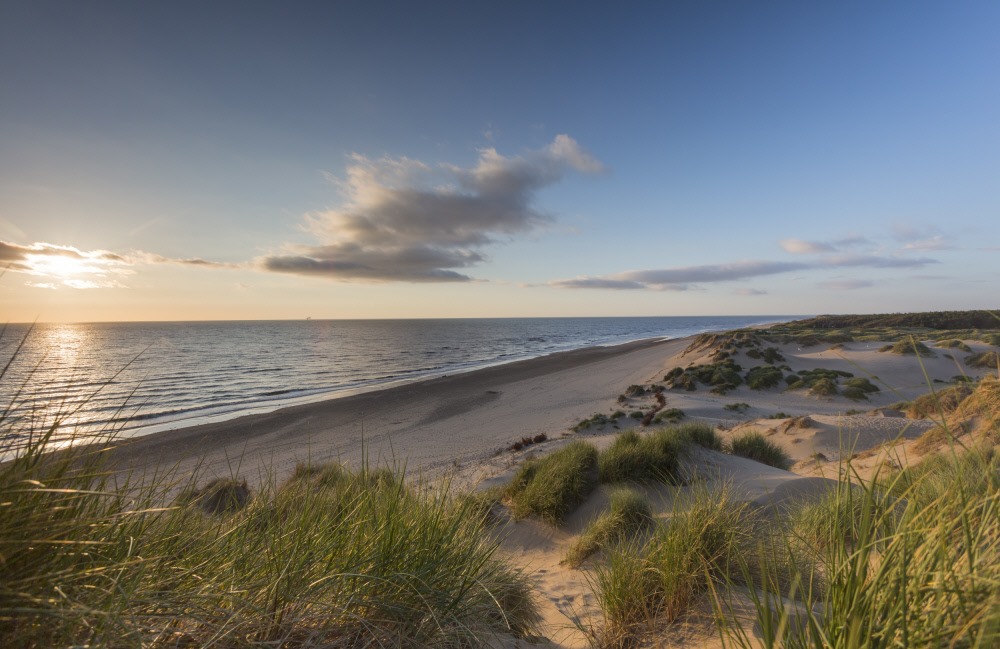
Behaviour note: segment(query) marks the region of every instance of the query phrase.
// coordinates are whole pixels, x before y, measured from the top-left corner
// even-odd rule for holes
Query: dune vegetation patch
[[[567,563],[573,567],[578,567],[589,557],[596,552],[611,545],[620,543],[633,537],[653,524],[653,515],[648,502],[640,493],[628,487],[618,486],[611,490],[609,509],[589,524],[582,534],[571,546],[566,558]]]
[[[597,460],[598,452],[592,445],[579,441],[575,441],[547,456],[529,459],[523,463],[513,478],[502,491],[502,498],[516,518],[534,516],[554,524],[560,524],[565,516],[585,500],[598,484]]]
[[[89,646],[324,646],[467,647],[499,634],[525,635],[534,631],[538,620],[531,587],[524,574],[495,557],[496,543],[487,536],[481,518],[443,489],[410,489],[398,470],[388,467],[350,471],[337,465],[300,466],[284,484],[265,479],[252,498],[241,478],[216,480],[171,499],[172,482],[162,474],[156,484],[117,481],[98,455],[79,447],[50,456],[44,435],[0,467],[0,645],[12,647]]]
[[[970,355],[966,358],[966,362],[970,367],[996,370],[1000,371],[1000,353],[993,351],[988,351]]]
[[[734,437],[729,441],[728,448],[729,452],[735,455],[743,457],[774,467],[787,470],[792,464],[791,460],[785,451],[758,432],[747,432]]]

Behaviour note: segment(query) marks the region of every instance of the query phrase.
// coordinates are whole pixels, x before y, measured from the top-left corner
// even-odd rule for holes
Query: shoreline
[[[627,384],[647,382],[656,376],[666,359],[687,346],[692,336],[670,339],[652,338],[605,346],[591,346],[478,368],[352,394],[292,405],[268,411],[115,440],[112,459],[122,470],[145,470],[169,464],[182,473],[196,467],[219,476],[230,474],[233,466],[263,463],[278,474],[291,470],[301,460],[320,462],[334,459],[354,464],[363,459],[402,462],[421,472],[482,457],[522,436],[566,428],[618,394]]]

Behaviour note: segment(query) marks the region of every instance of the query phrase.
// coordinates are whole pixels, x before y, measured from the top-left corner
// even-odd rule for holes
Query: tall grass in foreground
[[[229,647],[327,646],[473,647],[496,633],[525,634],[533,628],[537,615],[525,576],[493,557],[496,545],[483,531],[481,518],[440,490],[429,493],[407,488],[398,469],[348,471],[339,467],[302,468],[285,484],[266,483],[242,510],[228,515],[207,515],[195,498],[190,505],[169,505],[168,486],[119,480],[103,466],[99,455],[82,447],[47,455],[44,436],[0,468],[0,646]]]
[[[804,545],[816,557],[813,564],[799,562],[794,580],[781,588],[759,587],[745,591],[752,601],[761,642],[751,639],[744,629],[731,625],[727,631],[738,646],[791,647],[996,647],[1000,641],[1000,460],[993,448],[971,450],[959,457],[948,453],[923,466],[868,484],[844,485],[812,510],[796,515],[776,556],[789,556]],[[778,565],[766,561],[761,567],[744,564],[742,570],[761,569],[765,575],[773,574]],[[727,602],[740,590],[734,581],[730,581]]]
[[[668,522],[657,527],[648,541],[628,540],[608,548],[606,563],[595,566],[591,579],[593,588],[604,615],[604,622],[599,640],[602,647],[633,647],[663,624],[672,622],[688,610],[692,602],[709,584],[730,574],[740,552],[751,545],[754,524],[745,504],[736,503],[727,490],[720,493],[700,492],[688,509],[676,511]]]
[[[611,490],[609,510],[594,520],[571,547],[566,558],[567,563],[573,567],[578,567],[591,555],[601,549],[623,541],[633,536],[653,523],[653,515],[649,504],[641,493],[627,487],[618,487]]]

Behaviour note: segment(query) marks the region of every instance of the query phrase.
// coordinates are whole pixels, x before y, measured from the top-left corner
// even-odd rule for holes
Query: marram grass
[[[239,512],[226,505],[206,513],[196,497],[188,505],[171,505],[170,487],[119,481],[84,449],[46,456],[43,439],[0,468],[0,647],[106,646],[111,647],[181,646],[256,647],[473,647],[502,632],[520,636],[531,631],[538,619],[527,578],[495,557],[496,543],[484,533],[482,519],[442,490],[428,492],[407,487],[397,469],[349,471],[340,467],[302,467],[282,486],[269,481]]]

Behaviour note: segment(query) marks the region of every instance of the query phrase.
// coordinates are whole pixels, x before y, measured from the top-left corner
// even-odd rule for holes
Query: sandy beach
[[[744,384],[719,395],[704,387],[691,391],[667,388],[665,404],[658,404],[653,390],[626,398],[626,387],[662,385],[667,371],[713,363],[718,347],[693,345],[693,337],[667,341],[642,341],[619,346],[582,349],[373,392],[137,438],[116,449],[117,466],[126,469],[174,468],[182,475],[197,467],[204,478],[235,476],[253,483],[268,475],[282,480],[299,463],[338,462],[355,467],[363,460],[404,464],[410,478],[450,478],[453,491],[464,493],[504,484],[526,458],[548,455],[577,438],[606,449],[622,431],[642,426],[629,415],[573,430],[577,423],[595,414],[646,412],[666,407],[680,409],[684,421],[709,423],[725,439],[754,430],[784,450],[793,462],[788,472],[728,454],[701,450],[688,460],[686,470],[700,484],[715,488],[727,485],[742,499],[766,508],[817,495],[833,484],[848,458],[857,474],[866,477],[885,463],[917,462],[929,449],[913,446],[936,425],[933,420],[908,418],[890,406],[927,394],[930,388],[951,383],[955,376],[981,377],[991,371],[968,367],[962,355],[937,349],[932,359],[880,351],[883,343],[865,342],[801,347],[794,343],[774,346],[790,373],[823,368],[867,378],[880,389],[859,400],[779,388],[755,390]],[[497,532],[502,555],[531,574],[536,585],[545,631],[537,646],[587,647],[602,615],[592,593],[588,568],[572,568],[565,563],[566,552],[585,527],[608,506],[608,488],[602,486],[558,528],[537,520],[508,518]],[[718,639],[705,608],[695,606],[683,632],[672,635],[683,646],[716,646]],[[663,486],[642,488],[656,515],[668,519],[685,490]],[[542,435],[547,441],[511,450],[515,441]],[[738,351],[732,357],[746,368],[760,363]],[[989,350],[988,344],[968,340],[973,352]]]
[[[262,466],[281,477],[302,461],[318,463],[334,460],[356,465],[365,453],[371,461],[380,458],[406,464],[408,472],[434,474],[449,466],[484,460],[520,438],[544,433],[557,436],[593,411],[602,410],[629,384],[650,382],[663,372],[664,361],[684,351],[689,339],[647,341],[569,351],[367,393],[282,409],[274,412],[158,433],[125,441],[116,453],[122,468],[143,468],[154,464],[175,467],[182,473],[198,465],[206,475],[230,475],[238,464],[251,480]]]

